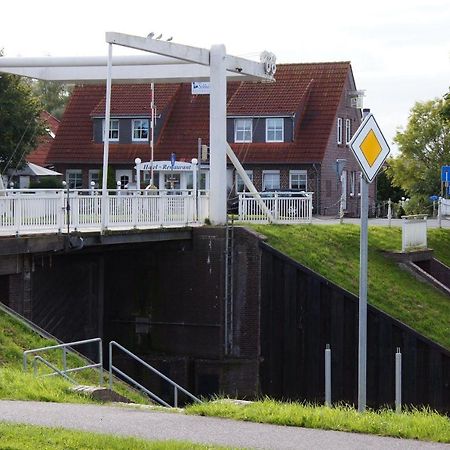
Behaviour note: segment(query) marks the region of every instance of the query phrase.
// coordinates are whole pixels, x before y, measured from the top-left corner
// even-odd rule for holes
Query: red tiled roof
[[[63,116],[58,132],[48,155],[48,162],[51,163],[81,161],[88,163],[97,162],[102,159],[102,155],[93,149],[93,126],[90,114],[104,96],[105,90],[105,85],[88,85],[84,86],[76,86],[73,91],[70,99]]]
[[[271,143],[237,144],[231,145],[244,163],[297,163],[318,162],[322,160],[330,134],[334,128],[334,120],[344,87],[347,78],[351,69],[350,62],[291,64],[277,66],[276,81],[284,85],[284,90],[280,90],[278,95],[283,95],[286,103],[290,106],[284,111],[292,110],[293,104],[287,99],[288,95],[296,96],[296,101],[300,101],[300,107],[296,112],[298,119],[294,134],[294,141],[287,143]],[[304,92],[305,96],[294,94],[292,86]],[[274,103],[276,103],[276,94],[272,93]]]
[[[47,129],[47,133],[39,139],[39,143],[37,148],[30,153],[27,157],[27,161],[31,162],[38,165],[42,166],[46,164],[47,159],[52,143],[57,132],[60,124],[60,121],[52,115],[46,111],[42,111],[40,116],[42,121],[44,122]]]
[[[288,64],[277,66],[276,83],[228,82],[228,115],[292,115],[296,124],[293,142],[236,144],[231,145],[244,163],[288,163],[321,162],[330,134],[334,128],[334,120],[347,78],[351,72],[350,62],[331,63]],[[164,112],[164,122],[158,141],[155,145],[155,160],[167,160],[171,152],[176,152],[178,160],[189,160],[197,155],[197,142],[200,137],[204,143],[209,144],[209,95],[192,95],[190,84],[155,84],[155,102],[159,112]],[[48,155],[48,163],[67,162],[102,163],[103,144],[94,144],[92,118],[104,115],[105,86],[76,86],[67,108],[57,136]],[[114,85],[112,93],[112,115],[149,115],[150,99],[150,85]],[[109,161],[113,163],[128,163],[138,157],[145,160],[150,158],[149,144],[114,144],[110,145]]]
[[[121,84],[112,86],[111,99],[111,115],[117,116],[132,115],[139,115],[148,118],[151,114],[151,88],[149,84]],[[158,109],[157,114],[165,109],[172,99],[180,85],[174,84],[160,84],[155,89],[155,104]],[[90,114],[93,117],[101,117],[105,115],[105,94]]]
[[[253,116],[258,115],[292,115],[297,111],[313,79],[306,76],[297,77],[293,66],[284,66],[276,72],[276,82],[266,83],[241,83],[239,87],[229,102],[227,108],[227,114],[232,116],[235,115]]]

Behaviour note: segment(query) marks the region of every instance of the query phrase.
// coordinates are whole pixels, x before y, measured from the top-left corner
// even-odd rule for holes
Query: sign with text
[[[441,169],[441,181],[446,183],[450,182],[450,166],[442,166]]]
[[[156,161],[152,162],[144,162],[135,167],[142,171],[151,170],[153,164],[153,170],[158,171],[193,171],[192,164],[188,162],[174,162],[173,167],[171,161]]]
[[[191,91],[192,95],[209,95],[210,93],[210,82],[192,82],[191,89]]]

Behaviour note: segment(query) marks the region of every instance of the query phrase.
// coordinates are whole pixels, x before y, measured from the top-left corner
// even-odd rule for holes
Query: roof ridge
[[[351,65],[351,61],[347,60],[343,60],[345,61],[314,61],[310,62],[294,63],[277,63],[277,67],[282,66],[293,66],[314,65],[345,65]]]

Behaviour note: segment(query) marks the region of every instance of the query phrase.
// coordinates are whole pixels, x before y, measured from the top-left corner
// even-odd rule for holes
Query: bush
[[[424,214],[431,215],[432,211],[432,204],[426,196],[422,195],[416,195],[411,197],[409,201],[405,201],[404,206],[405,214],[407,215]]]
[[[62,187],[62,179],[58,176],[43,176],[31,181],[30,184],[30,188],[35,189],[57,189]]]

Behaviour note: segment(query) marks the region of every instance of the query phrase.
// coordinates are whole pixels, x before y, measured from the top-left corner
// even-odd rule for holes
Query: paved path
[[[267,425],[222,419],[163,412],[116,406],[83,405],[14,401],[0,401],[0,421],[16,422],[48,426],[52,426],[150,439],[162,440],[173,439],[201,443],[250,448],[267,449],[293,449],[297,450],[308,449],[334,450],[355,449],[361,450],[370,449],[403,449],[407,450],[422,449],[450,449],[448,445],[430,443],[349,433]]]
[[[339,224],[340,220],[337,218],[325,216],[313,216],[312,221],[313,224],[332,225]],[[389,226],[389,222],[388,219],[382,218],[369,218],[368,223],[370,227],[372,225],[377,226]],[[427,219],[427,228],[438,228],[439,224],[437,219]],[[353,224],[360,225],[360,218],[344,218],[344,224]],[[391,227],[402,227],[402,219],[391,219]],[[450,219],[446,218],[441,220],[441,228],[450,228]]]

